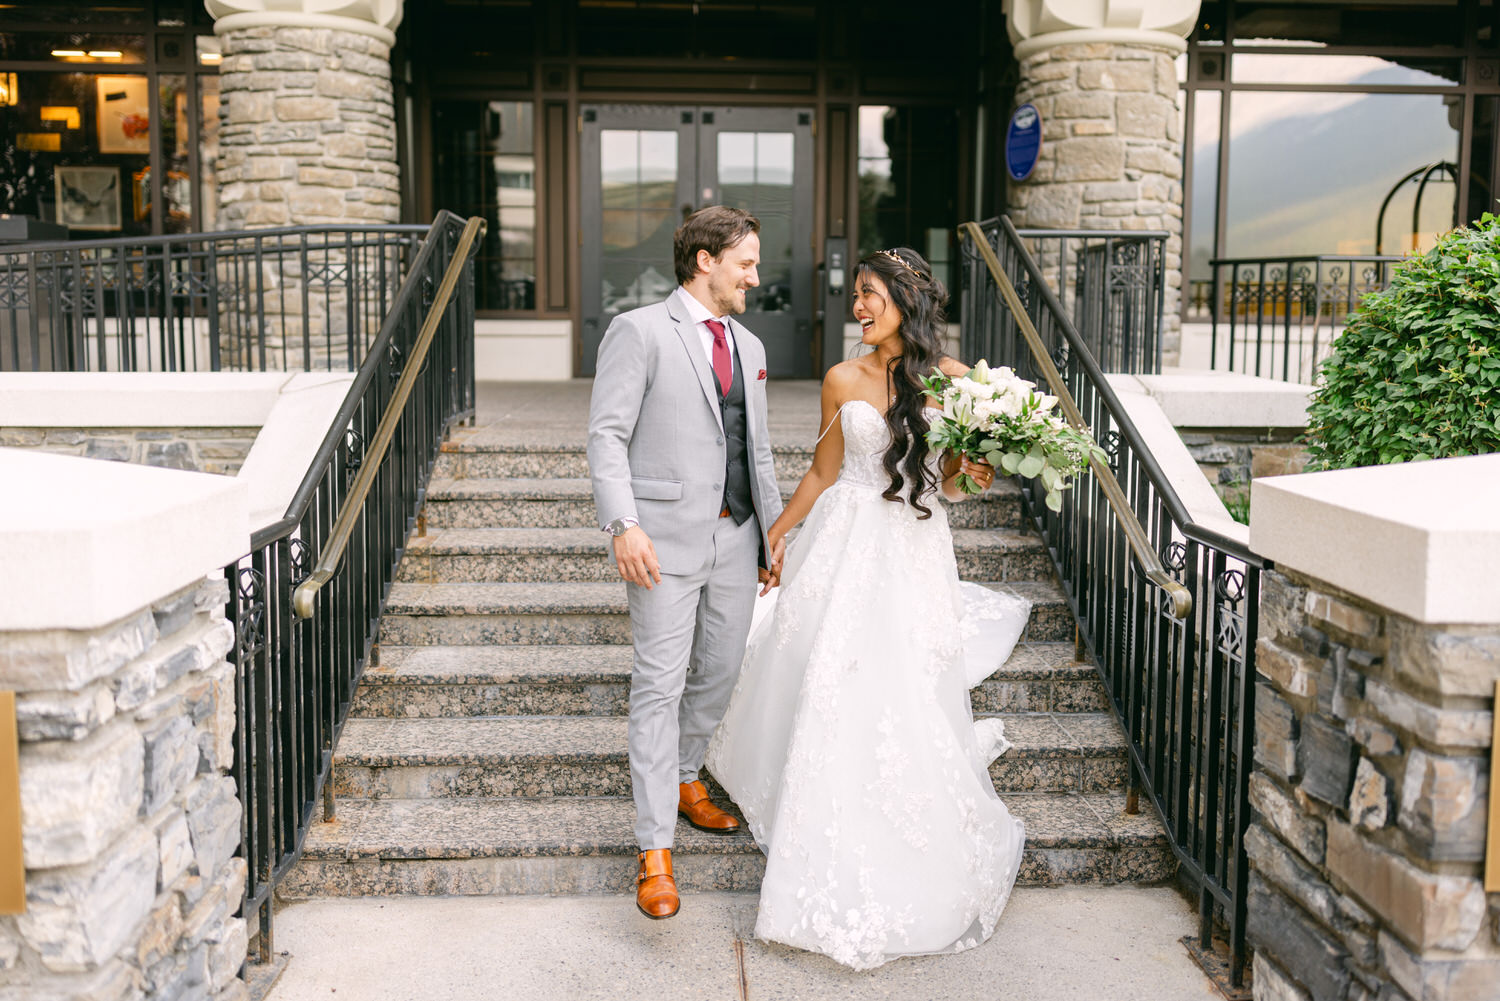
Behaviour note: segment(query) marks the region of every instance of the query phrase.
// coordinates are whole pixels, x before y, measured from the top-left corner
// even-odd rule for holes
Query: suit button
[[[720,436],[716,438],[716,443],[720,445],[724,445],[724,437]]]
[[[717,490],[723,490],[723,487],[722,483],[715,483],[712,489]]]

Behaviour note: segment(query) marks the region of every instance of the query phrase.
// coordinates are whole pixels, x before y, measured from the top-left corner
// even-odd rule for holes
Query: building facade
[[[0,211],[66,224],[75,239],[279,225],[426,222],[441,208],[489,221],[478,267],[481,378],[561,378],[588,374],[608,319],[671,288],[670,234],[685,212],[716,201],[744,206],[761,217],[764,259],[748,322],[767,341],[773,375],[813,378],[851,350],[843,276],[852,260],[881,246],[913,246],[954,277],[956,224],[1008,211],[1019,226],[1166,231],[1169,326],[1206,303],[1214,259],[1406,252],[1495,206],[1500,68],[1495,0],[1273,2],[1172,0],[1081,5],[1054,0],[932,0],[921,7],[881,0],[858,6],[815,0],[754,3],[483,0],[115,0],[0,4]],[[1039,113],[1042,143],[1033,168],[1018,181],[1007,166],[1007,132],[1022,105]]]

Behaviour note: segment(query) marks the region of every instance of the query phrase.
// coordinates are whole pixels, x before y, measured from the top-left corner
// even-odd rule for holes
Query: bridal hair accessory
[[[916,277],[919,281],[926,280],[925,276],[902,257],[892,250],[886,249],[876,251],[879,255],[884,256],[898,263]]]

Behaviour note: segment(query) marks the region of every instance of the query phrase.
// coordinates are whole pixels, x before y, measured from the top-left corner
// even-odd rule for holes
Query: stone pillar
[[[219,219],[229,229],[263,226],[397,222],[400,214],[393,92],[389,56],[402,7],[401,0],[355,0],[338,6],[309,0],[288,4],[265,0],[206,0],[223,47],[220,80],[222,106]],[[313,13],[312,8],[333,9],[338,13]]]
[[[1199,0],[1113,0],[1083,5],[1057,0],[1006,0],[1009,31],[1020,71],[1015,103],[1035,105],[1045,129],[1039,163],[1027,180],[1009,185],[1008,212],[1018,227],[1108,230],[1160,230],[1168,232],[1163,330],[1165,363],[1174,364],[1179,353],[1182,250],[1183,158],[1174,57],[1183,52],[1197,15]]]
[[[402,0],[205,0],[224,50],[220,69],[221,111],[218,221],[223,228],[394,223],[400,220],[400,205],[393,89],[389,57],[402,11]],[[306,275],[296,254],[262,263],[263,303],[243,298],[223,304],[226,334],[221,345],[227,368],[257,368],[262,357],[254,338],[266,338],[265,363],[272,368],[300,368],[310,341],[313,369],[347,368],[346,346],[351,332],[365,340],[376,331],[350,328],[377,313],[375,273],[382,265],[395,272],[395,249],[385,262],[368,253],[359,258],[367,301],[353,302],[343,275],[349,264],[344,249],[310,250]],[[226,286],[243,285],[244,263],[225,262],[219,279]]]
[[[1495,687],[1500,677],[1500,596],[1490,580],[1500,538],[1493,519],[1466,514],[1462,500],[1438,528],[1428,513],[1433,498],[1473,490],[1475,513],[1500,485],[1500,455],[1256,480],[1252,490],[1251,547],[1278,564],[1263,580],[1257,651],[1256,740],[1251,788],[1249,935],[1254,951],[1254,997],[1260,1001],[1469,1001],[1500,997],[1500,894],[1486,894],[1482,883]]]
[[[0,997],[36,1001],[248,1000],[240,972],[247,954],[247,928],[241,910],[246,884],[245,862],[236,856],[242,815],[233,778],[236,670],[226,659],[234,633],[224,614],[228,591],[222,567],[248,547],[248,489],[231,478],[0,449],[0,467],[16,488],[0,501],[0,686],[17,693],[22,835],[26,885],[25,912],[0,918]],[[109,497],[110,519],[98,517],[98,497]]]

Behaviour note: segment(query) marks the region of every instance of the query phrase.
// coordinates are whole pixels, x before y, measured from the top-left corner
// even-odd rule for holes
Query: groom
[[[677,813],[702,830],[733,834],[740,822],[710,802],[699,772],[711,734],[724,714],[744,653],[759,575],[763,594],[778,582],[784,546],[770,547],[765,534],[782,509],[767,431],[765,350],[759,340],[732,317],[746,310],[746,290],[758,285],[759,222],[741,209],[713,205],[690,216],[674,235],[674,267],[680,285],[665,301],[615,316],[600,346],[590,412],[588,452],[596,510],[627,588],[634,652],[629,709],[629,750],[638,846],[637,905],[650,918],[675,916],[680,902],[672,872],[671,853]]]

